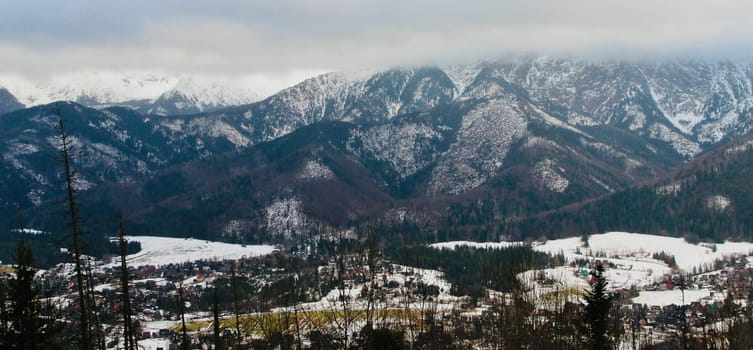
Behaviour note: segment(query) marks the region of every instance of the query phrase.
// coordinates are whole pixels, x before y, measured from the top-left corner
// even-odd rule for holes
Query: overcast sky
[[[631,59],[687,57],[751,61],[753,44],[753,0],[496,0],[376,0],[242,1],[136,0],[118,1],[0,0],[0,71],[41,79],[52,74],[83,70],[157,70],[175,73],[226,74],[266,74],[295,77],[321,71],[378,68],[399,65],[464,62],[499,56],[525,54],[567,55]]]

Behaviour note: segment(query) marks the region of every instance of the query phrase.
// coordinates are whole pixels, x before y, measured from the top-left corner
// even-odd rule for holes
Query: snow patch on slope
[[[323,164],[318,160],[308,160],[303,166],[297,177],[300,180],[308,181],[325,180],[331,180],[335,179],[335,174],[330,168]]]
[[[702,151],[700,146],[698,143],[691,141],[662,124],[654,123],[649,128],[649,133],[650,137],[664,141],[672,145],[673,148],[680,154],[688,158],[698,155]]]
[[[286,238],[292,237],[296,234],[301,233],[306,226],[307,217],[302,210],[302,203],[297,198],[288,198],[286,199],[279,199],[274,201],[269,205],[265,209],[266,228],[269,233],[282,236]]]
[[[442,135],[427,125],[410,123],[403,125],[388,124],[368,129],[367,131],[355,131],[349,142],[350,146],[359,139],[362,144],[362,152],[366,152],[379,161],[387,162],[393,171],[396,171],[402,180],[412,175],[427,165],[432,159],[433,150],[431,144],[433,140],[442,139]]]
[[[706,198],[706,208],[710,209],[720,213],[724,212],[731,206],[732,202],[729,198],[721,195],[716,195]]]
[[[566,190],[569,185],[569,180],[560,174],[565,171],[561,168],[558,168],[556,162],[550,159],[546,159],[535,164],[532,171],[538,183],[551,191],[562,193]]]
[[[515,104],[507,99],[495,99],[482,104],[464,116],[456,141],[444,155],[434,170],[428,189],[429,195],[446,194],[457,194],[479,186],[499,168],[512,143],[526,134],[527,128],[527,121],[522,112],[515,108]]]
[[[454,65],[443,67],[441,68],[454,84],[456,89],[456,96],[461,96],[465,90],[475,79],[482,68],[480,64],[475,64],[471,65]]]
[[[735,154],[744,152],[749,151],[753,149],[753,140],[749,140],[742,144],[726,149],[724,152],[725,155]]]

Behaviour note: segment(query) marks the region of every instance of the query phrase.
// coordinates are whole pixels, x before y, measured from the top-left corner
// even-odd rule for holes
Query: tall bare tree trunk
[[[236,343],[236,347],[240,344],[240,340],[241,334],[240,334],[239,311],[238,295],[237,286],[236,263],[235,260],[231,266],[231,280],[233,293],[234,303],[234,313],[235,319],[236,337],[235,335]]]
[[[61,153],[62,160],[64,164],[67,199],[67,213],[69,217],[68,227],[72,236],[72,246],[74,257],[74,263],[78,296],[79,310],[79,347],[86,350],[93,349],[91,337],[89,305],[87,295],[84,272],[81,265],[81,249],[79,239],[82,233],[79,224],[78,207],[75,199],[74,178],[75,174],[71,166],[70,147],[72,142],[66,133],[61,113],[59,106],[56,106],[56,113],[58,117],[58,122]]]
[[[213,317],[213,332],[214,348],[220,350],[225,348],[222,346],[221,333],[221,327],[219,315],[218,294],[218,287],[216,284],[213,290],[213,303],[212,307]]]
[[[184,350],[188,350],[190,345],[188,339],[185,318],[185,301],[183,293],[184,292],[182,283],[181,283],[178,290],[179,294],[180,310],[182,326],[182,336],[183,342],[182,347]]]

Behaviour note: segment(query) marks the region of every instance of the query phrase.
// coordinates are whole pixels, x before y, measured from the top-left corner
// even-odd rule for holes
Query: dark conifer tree
[[[605,269],[603,265],[598,263],[592,273],[593,277],[591,284],[591,289],[586,291],[585,300],[585,321],[587,325],[588,339],[588,345],[590,349],[598,350],[611,349],[612,345],[608,335],[609,327],[609,315],[612,305],[612,295],[607,290],[607,281],[604,275]]]
[[[132,319],[132,312],[130,303],[129,282],[129,276],[126,259],[127,251],[127,243],[125,239],[125,229],[122,218],[119,221],[119,249],[121,264],[121,283],[122,295],[123,325],[124,349],[127,350],[133,350],[138,348],[136,341],[135,332]]]
[[[43,341],[45,337],[42,328],[44,324],[40,318],[39,292],[34,283],[34,278],[36,271],[33,266],[34,260],[31,248],[27,246],[23,237],[23,231],[21,231],[21,238],[18,243],[15,254],[16,265],[15,270],[16,277],[10,281],[10,321],[11,326],[7,335],[7,349],[39,349],[44,348]]]
[[[213,290],[213,300],[212,304],[213,322],[213,329],[214,349],[224,349],[222,345],[221,334],[221,327],[219,315],[218,287],[216,284]]]
[[[231,266],[231,280],[233,295],[233,302],[235,322],[235,329],[236,333],[235,337],[236,345],[240,343],[240,339],[241,335],[240,332],[239,307],[238,294],[237,283],[236,266],[237,262],[233,262]]]
[[[8,332],[9,322],[9,311],[6,305],[8,298],[7,290],[8,288],[7,283],[7,279],[4,277],[0,279],[0,345],[4,344],[3,343],[3,339],[7,339],[6,338]]]
[[[190,345],[187,333],[185,318],[185,300],[184,291],[182,283],[178,287],[180,314],[181,318],[182,332],[182,349],[187,350],[190,348]]]

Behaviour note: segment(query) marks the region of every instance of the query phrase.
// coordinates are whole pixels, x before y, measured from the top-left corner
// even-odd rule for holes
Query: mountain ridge
[[[354,224],[396,212],[434,220],[448,210],[455,215],[525,217],[625,189],[671,172],[682,164],[750,132],[751,119],[750,68],[722,63],[638,64],[540,58],[527,58],[512,62],[490,61],[465,66],[400,68],[367,74],[330,73],[314,77],[255,103],[226,108],[217,111],[175,116],[141,115],[125,108],[92,109],[69,103],[64,117],[85,120],[79,127],[81,143],[102,161],[83,165],[82,174],[96,170],[96,164],[115,164],[109,176],[89,176],[90,187],[170,182],[169,167],[184,167],[181,178],[191,178],[191,172],[215,173],[201,161],[260,153],[262,148],[288,143],[280,152],[294,152],[301,170],[250,162],[243,171],[270,173],[279,179],[289,179],[292,187],[266,179],[249,217],[207,214],[216,233],[232,220],[269,221],[274,208],[287,208],[281,216],[308,212],[307,226]],[[6,198],[30,203],[35,189],[53,192],[49,176],[35,170],[34,154],[49,147],[30,131],[49,125],[49,107],[5,114],[0,120],[8,127],[2,143],[4,167],[27,189],[14,189]],[[318,197],[336,207],[338,201],[300,184],[299,173],[309,173],[303,178],[336,180],[348,198],[359,198],[358,210],[335,217],[309,199]],[[348,187],[354,180],[339,177],[326,158],[371,182],[362,189]],[[290,145],[290,139],[306,135],[309,153]],[[479,215],[474,201],[489,202],[493,211]],[[99,142],[108,138],[128,140],[139,147]],[[219,177],[216,181],[231,189],[235,180]],[[197,186],[178,187],[167,199]],[[320,194],[302,199],[296,189]],[[432,210],[420,212],[402,207],[421,206]],[[176,207],[190,203],[188,191]],[[338,133],[325,125],[341,125],[344,129]],[[96,128],[98,141],[87,140]],[[324,159],[311,150],[326,150]],[[685,115],[701,111],[704,118]],[[154,208],[151,199],[141,204]],[[42,141],[53,135],[48,129]]]

